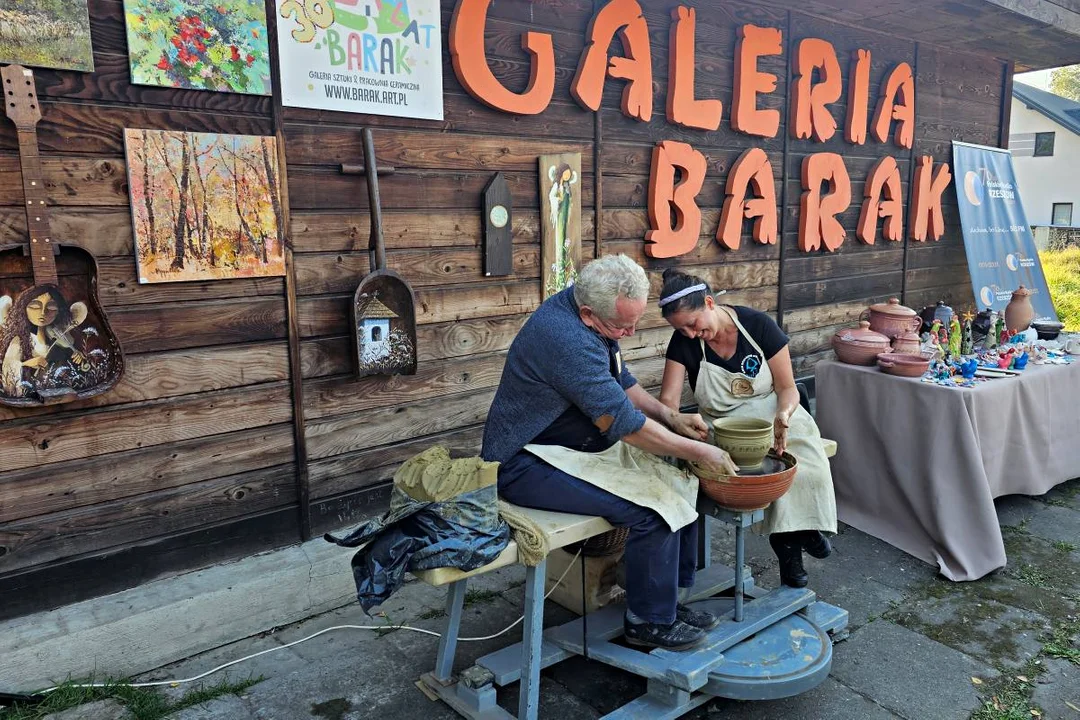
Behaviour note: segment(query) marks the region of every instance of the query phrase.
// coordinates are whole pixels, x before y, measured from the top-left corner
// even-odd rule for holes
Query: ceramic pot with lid
[[[913,310],[900,304],[898,299],[890,298],[887,303],[880,303],[872,305],[862,315],[859,319],[869,320],[869,329],[886,336],[890,341],[898,335],[908,331],[917,333],[922,327],[922,318]]]
[[[832,346],[839,360],[843,363],[869,366],[876,363],[878,354],[890,351],[890,341],[888,337],[870,329],[870,323],[863,320],[857,328],[844,328],[836,332],[832,339]]]
[[[1035,311],[1030,301],[1031,292],[1022,285],[1012,294],[1011,299],[1004,312],[1006,328],[1014,334],[1028,329],[1035,316]]]
[[[922,350],[920,338],[916,333],[909,330],[899,334],[892,341],[892,352],[902,354],[919,354]]]

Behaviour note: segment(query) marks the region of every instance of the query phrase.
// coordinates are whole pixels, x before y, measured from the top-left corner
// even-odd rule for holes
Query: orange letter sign
[[[932,156],[923,156],[918,159],[912,202],[914,209],[910,229],[910,239],[922,242],[929,237],[936,241],[940,239],[945,230],[942,212],[942,195],[949,185],[952,177],[947,163],[942,163],[934,173]]]
[[[791,105],[790,122],[795,139],[806,139],[812,136],[819,142],[826,142],[836,133],[836,122],[826,106],[840,99],[842,92],[841,70],[832,43],[814,38],[807,38],[800,41],[797,53],[793,61],[793,72],[795,76],[794,90]],[[820,70],[820,83],[812,85],[814,69]]]
[[[739,250],[744,218],[757,218],[752,227],[752,238],[762,244],[773,244],[777,242],[777,207],[773,169],[766,153],[760,148],[751,148],[742,154],[734,164],[728,176],[725,191],[727,196],[724,202],[716,239],[725,247],[731,250]],[[751,186],[756,199],[746,199]]]
[[[896,160],[890,156],[886,156],[877,162],[871,170],[865,183],[864,192],[865,200],[862,206],[857,233],[858,239],[867,244],[874,244],[877,233],[877,222],[879,217],[887,218],[883,228],[883,236],[890,241],[902,241],[903,212],[901,179]]]
[[[801,200],[799,235],[799,249],[805,252],[816,250],[823,245],[828,251],[835,251],[843,242],[846,235],[845,230],[835,216],[843,212],[849,207],[851,199],[850,179],[841,155],[833,153],[818,153],[804,157],[802,167],[802,180],[804,191]],[[822,183],[828,181],[830,186],[829,192],[823,196],[821,192]]]
[[[852,53],[850,74],[845,136],[848,142],[858,145],[864,144],[867,136],[867,128],[869,97],[869,87],[871,63],[871,51],[860,49]]]
[[[521,94],[510,92],[501,84],[488,67],[485,52],[484,36],[487,10],[490,0],[460,0],[454,12],[449,33],[449,43],[453,66],[459,81],[468,92],[479,101],[497,110],[520,115],[534,115],[543,112],[548,106],[553,95],[555,80],[555,65],[552,39],[549,34],[529,32],[523,34],[522,45],[525,51],[530,54],[531,75],[527,89]]]
[[[586,108],[596,111],[600,108],[606,76],[627,81],[622,98],[622,113],[647,123],[652,115],[652,71],[648,27],[640,6],[635,0],[610,0],[591,21],[586,36],[587,42],[570,90],[574,98]],[[618,30],[627,57],[612,57],[609,64],[608,49]]]
[[[757,94],[775,91],[777,84],[777,75],[757,71],[757,59],[762,56],[781,55],[781,30],[774,28],[762,28],[751,25],[740,26],[735,56],[734,85],[731,118],[731,125],[736,131],[764,137],[775,137],[779,129],[780,113],[777,109],[757,109]]]
[[[910,150],[913,146],[913,140],[915,120],[915,85],[911,67],[906,63],[901,63],[892,70],[887,79],[876,109],[873,125],[873,133],[878,142],[887,142],[891,121],[895,119],[899,122],[895,135],[895,144]]]
[[[646,243],[645,252],[649,257],[660,258],[674,257],[692,251],[696,246],[701,230],[701,212],[695,199],[701,188],[705,177],[707,163],[704,155],[685,142],[663,141],[653,149],[648,208],[651,228],[645,235]],[[684,179],[676,185],[675,180],[677,168],[682,170]],[[675,222],[672,228],[672,215],[674,211]]]
[[[694,96],[695,74],[695,39],[696,13],[694,9],[679,5],[672,12],[673,21],[670,32],[669,45],[669,75],[667,105],[667,117],[670,122],[693,128],[714,131],[721,125],[722,103],[717,99],[696,100]]]

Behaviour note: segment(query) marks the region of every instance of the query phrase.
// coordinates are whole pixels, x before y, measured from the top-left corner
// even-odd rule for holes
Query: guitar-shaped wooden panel
[[[67,402],[99,395],[114,386],[124,371],[122,350],[97,299],[97,265],[92,255],[79,248],[57,244],[49,229],[45,188],[39,160],[36,127],[41,118],[32,71],[15,64],[0,69],[5,111],[17,130],[29,238],[27,244],[0,248],[0,404],[15,406],[35,406]]]

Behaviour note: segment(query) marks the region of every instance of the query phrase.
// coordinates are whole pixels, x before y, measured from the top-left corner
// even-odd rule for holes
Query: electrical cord
[[[198,675],[186,679],[156,681],[130,684],[130,687],[142,688],[147,687],[174,686],[194,682],[216,673],[227,668],[263,655],[286,649],[310,640],[332,631],[348,629],[382,631],[405,630],[416,632],[436,637],[442,637],[441,633],[425,629],[402,625],[353,625],[349,624],[330,627],[290,643],[251,654],[226,663]],[[457,638],[459,642],[484,641],[496,638],[510,631],[524,620],[524,614],[511,624],[497,633],[481,637]],[[110,687],[117,683],[90,683],[58,686],[39,691],[37,695],[43,695],[64,687],[91,688]],[[563,573],[544,596],[545,601],[560,584],[581,554],[580,548]]]

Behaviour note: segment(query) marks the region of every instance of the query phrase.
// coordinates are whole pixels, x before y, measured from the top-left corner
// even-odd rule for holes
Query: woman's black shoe
[[[802,559],[802,542],[797,533],[772,533],[769,538],[770,544],[778,558],[781,583],[786,586],[796,588],[805,587],[808,583],[808,576],[803,566]]]
[[[819,559],[824,559],[830,556],[832,551],[831,545],[827,537],[819,531],[816,530],[802,531],[802,548],[813,557]]]
[[[654,648],[661,648],[675,651],[688,649],[697,646],[707,637],[705,631],[687,624],[677,619],[669,625],[656,623],[644,623],[634,624],[624,620],[624,635],[627,643],[631,645]]]

